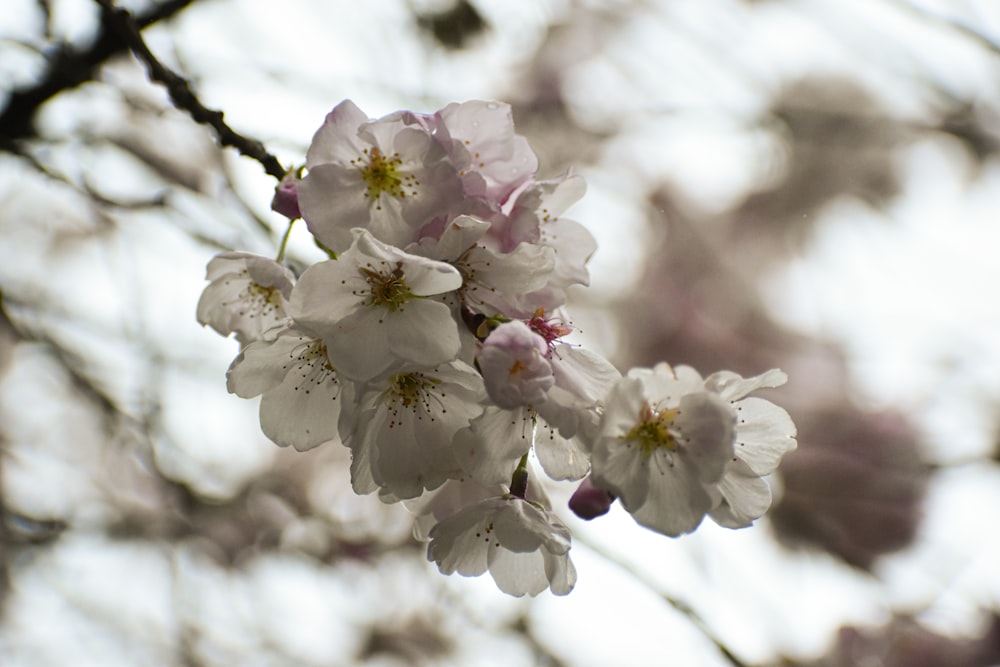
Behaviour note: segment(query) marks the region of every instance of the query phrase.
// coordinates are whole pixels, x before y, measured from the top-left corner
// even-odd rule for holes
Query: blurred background
[[[133,12],[151,49],[239,132],[261,141],[287,167],[298,163],[328,109],[348,97],[373,117],[402,108],[430,112],[453,101],[490,97],[512,103],[516,125],[540,155],[542,178],[573,169],[587,178],[589,193],[566,214],[588,226],[598,240],[590,288],[577,290],[570,305],[579,340],[626,368],[660,361],[755,374],[780,366],[791,381],[768,396],[788,409],[799,427],[799,446],[773,481],[779,501],[755,527],[737,532],[708,526],[674,541],[641,529],[620,509],[587,524],[564,508],[573,486],[551,484],[555,509],[572,529],[579,584],[567,598],[508,599],[489,580],[441,576],[412,537],[406,510],[351,493],[346,449],[328,446],[303,454],[276,448],[260,434],[255,403],[226,394],[224,374],[238,346],[194,322],[206,264],[216,252],[239,249],[273,256],[286,224],[268,208],[275,183],[259,163],[217,146],[214,133],[171,104],[90,0],[3,0],[0,29],[0,663],[5,666],[536,665],[988,666],[1000,664],[1000,429],[1000,6],[993,0],[290,0],[135,0],[119,3]],[[288,259],[296,271],[321,258],[301,224],[292,234]]]

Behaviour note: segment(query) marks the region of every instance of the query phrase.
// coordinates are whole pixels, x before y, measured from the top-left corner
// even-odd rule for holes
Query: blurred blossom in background
[[[542,178],[573,169],[588,181],[588,194],[569,212],[598,238],[590,288],[571,294],[577,338],[619,365],[690,364],[706,375],[723,367],[750,376],[780,366],[791,381],[767,394],[788,409],[799,428],[799,448],[779,468],[780,502],[752,528],[734,532],[708,526],[674,540],[639,529],[620,507],[587,524],[565,509],[572,486],[551,484],[555,512],[572,528],[579,583],[571,596],[510,599],[487,580],[441,576],[415,539],[406,509],[351,492],[346,448],[328,445],[306,453],[277,449],[260,433],[256,404],[225,393],[225,370],[239,346],[194,322],[206,264],[215,253],[237,249],[273,256],[286,220],[269,209],[275,183],[256,162],[217,146],[212,132],[178,109],[110,32],[93,0],[5,0],[0,23],[0,592],[0,664],[13,666],[100,665],[801,665],[982,666],[1000,664],[1000,539],[993,525],[1000,511],[1000,261],[1000,7],[992,0],[541,0],[288,0],[137,0],[120,3],[136,15],[150,48],[238,131],[259,140],[286,165],[299,164],[326,112],[347,97],[376,117],[397,109],[429,111],[466,99],[503,99],[540,157]],[[300,224],[285,257],[295,271],[323,257]]]

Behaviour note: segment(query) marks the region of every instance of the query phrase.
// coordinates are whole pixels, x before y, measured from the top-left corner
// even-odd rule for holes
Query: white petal
[[[735,416],[731,407],[714,394],[703,392],[682,396],[679,407],[679,413],[674,422],[673,428],[677,433],[679,445],[687,459],[692,463],[700,481],[705,482],[715,482],[720,478],[726,465],[733,455]]]
[[[260,417],[262,431],[273,441],[282,446],[291,446],[300,451],[308,450],[337,438],[337,424],[340,406],[338,399],[340,392],[339,381],[334,373],[321,370],[304,375],[293,369],[279,386],[264,393],[261,400]]]
[[[649,491],[649,479],[648,460],[644,459],[640,447],[633,442],[615,437],[602,437],[597,442],[591,455],[592,471],[591,475],[595,484],[612,492],[622,498],[626,507],[640,507],[646,502]]]
[[[393,327],[392,323],[379,322],[380,314],[376,309],[364,308],[339,321],[324,338],[330,359],[334,365],[345,377],[358,381],[367,381],[390,369],[396,358],[390,352],[390,345],[387,338]]]
[[[736,401],[761,388],[772,388],[784,385],[787,381],[787,375],[779,369],[772,369],[762,374],[751,378],[744,379],[739,375],[730,371],[720,371],[708,377],[705,381],[706,388],[719,394],[726,401]]]
[[[353,293],[366,287],[364,279],[358,271],[357,265],[352,263],[348,250],[340,260],[331,260],[320,262],[309,267],[302,275],[292,291],[289,307],[290,312],[295,321],[321,337],[329,334],[332,327],[340,320],[361,308],[365,297]]]
[[[329,163],[312,167],[297,188],[298,205],[309,230],[323,245],[339,253],[347,249],[352,241],[350,229],[366,225],[371,221],[371,202],[366,193],[366,186],[358,169],[340,164]]]
[[[796,428],[787,412],[782,408],[764,399],[750,397],[737,402],[734,406],[737,414],[735,453],[759,476],[769,474],[775,470],[784,455],[796,448]]]
[[[578,480],[585,476],[590,468],[589,456],[583,443],[577,438],[564,438],[559,431],[548,425],[536,431],[535,450],[539,462],[547,475],[556,481],[569,480]]]
[[[425,367],[431,367],[456,359],[461,348],[457,322],[452,318],[451,311],[445,304],[431,300],[418,300],[406,304],[399,312],[386,314],[384,324],[387,348],[385,352],[393,357]]]
[[[556,595],[566,595],[571,592],[575,585],[577,578],[576,569],[568,555],[559,555],[545,554],[545,569],[546,577],[549,579],[551,592]]]
[[[538,551],[534,551],[523,553],[516,553],[500,547],[491,547],[487,553],[488,564],[490,572],[500,590],[517,598],[527,594],[535,597],[549,586],[543,554]]]
[[[754,473],[746,464],[739,460],[732,461],[718,487],[725,501],[711,512],[711,517],[720,525],[731,528],[745,527],[764,514],[770,506],[772,497],[770,488],[766,481]]]
[[[639,523],[665,535],[674,536],[693,531],[714,504],[712,497],[698,480],[696,470],[681,457],[672,457],[663,448],[652,453],[646,471],[648,475],[648,493],[640,507],[630,503],[627,496],[620,495],[623,504]]]
[[[471,506],[440,522],[431,529],[428,547],[428,559],[438,564],[440,570],[444,575],[456,572],[465,576],[479,576],[487,570],[487,551],[497,548],[486,530],[486,524],[492,510],[490,505],[482,503]]]
[[[523,409],[510,411],[491,406],[485,409],[481,415],[472,420],[469,427],[458,432],[453,444],[456,457],[466,472],[480,484],[508,484],[520,458],[530,450],[532,426]]]
[[[255,341],[246,346],[234,360],[227,372],[227,387],[229,391],[243,398],[249,398],[257,396],[278,385],[284,380],[289,371],[305,361],[300,358],[316,344],[316,340],[291,330],[272,341]]]

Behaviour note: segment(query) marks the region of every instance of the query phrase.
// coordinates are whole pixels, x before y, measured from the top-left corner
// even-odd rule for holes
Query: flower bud
[[[271,203],[271,209],[293,220],[301,217],[301,213],[299,208],[297,191],[300,180],[297,174],[297,170],[289,170],[275,189],[275,193]]]
[[[570,499],[568,505],[573,512],[582,519],[590,520],[607,513],[615,499],[614,495],[606,490],[595,486],[592,482],[590,476],[586,476]]]

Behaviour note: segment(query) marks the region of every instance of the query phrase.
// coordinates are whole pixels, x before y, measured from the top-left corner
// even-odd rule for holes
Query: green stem
[[[276,258],[276,262],[281,263],[283,260],[285,254],[286,248],[295,220],[296,219],[290,219],[280,245],[278,253]]]
[[[524,500],[528,482],[528,472],[527,468],[528,454],[524,454],[521,458],[512,476],[510,488],[510,494]]]

